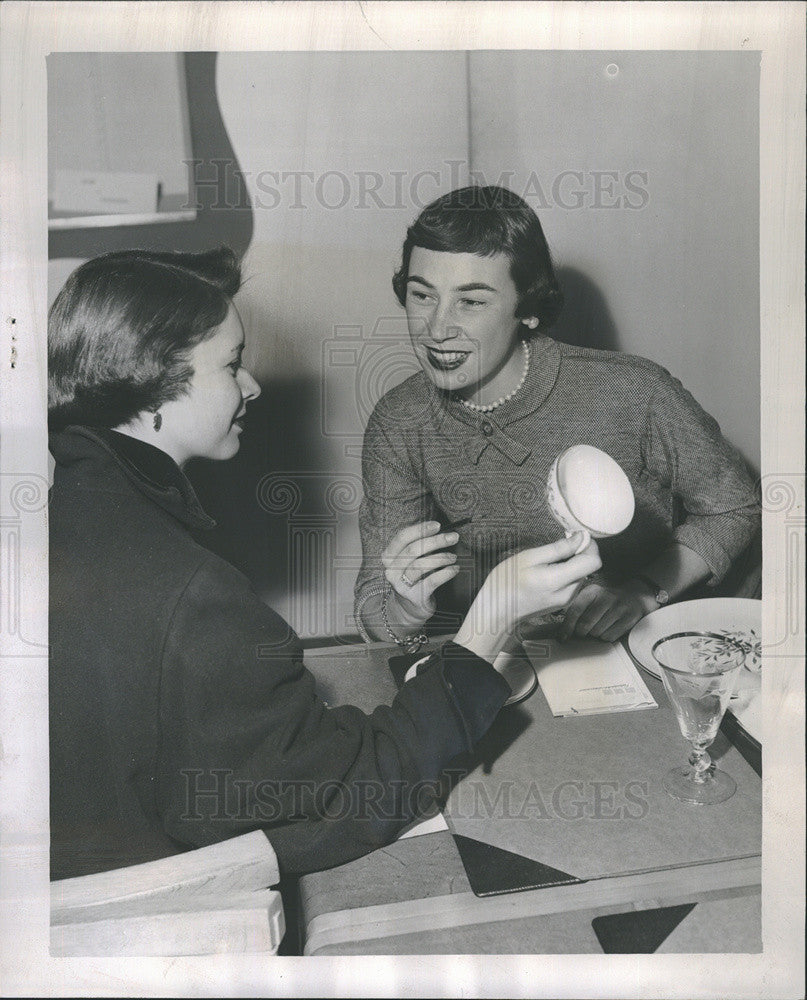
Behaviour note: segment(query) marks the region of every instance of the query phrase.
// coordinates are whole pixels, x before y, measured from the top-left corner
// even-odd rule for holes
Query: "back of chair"
[[[285,931],[281,894],[267,889],[279,881],[278,861],[269,841],[260,830],[227,841],[144,864],[51,883],[51,955],[142,955],[193,955],[226,952],[276,952]]]

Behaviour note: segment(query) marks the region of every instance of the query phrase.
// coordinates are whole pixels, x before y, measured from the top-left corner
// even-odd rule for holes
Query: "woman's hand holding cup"
[[[492,570],[471,606],[454,641],[491,662],[502,649],[518,622],[532,614],[557,610],[566,606],[574,597],[582,580],[602,567],[596,543],[592,541],[581,551],[577,552],[583,538],[578,531],[570,536],[550,544],[522,551],[502,561]]]
[[[435,592],[441,586],[454,578],[459,570],[455,553],[446,550],[457,542],[459,537],[456,531],[443,532],[438,521],[425,521],[403,528],[395,534],[381,555],[386,579],[392,588],[400,613],[394,616],[403,625],[417,627],[429,620],[436,610]]]

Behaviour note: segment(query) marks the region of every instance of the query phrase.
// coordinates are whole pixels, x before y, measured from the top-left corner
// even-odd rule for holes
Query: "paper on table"
[[[639,710],[659,707],[620,643],[611,644],[592,639],[572,640],[561,643],[553,639],[524,641],[524,648],[535,669],[541,689],[554,716],[593,714]]]
[[[403,831],[396,839],[404,839],[447,830],[449,829],[448,825],[442,813],[438,813],[430,817],[417,819],[407,826]]]

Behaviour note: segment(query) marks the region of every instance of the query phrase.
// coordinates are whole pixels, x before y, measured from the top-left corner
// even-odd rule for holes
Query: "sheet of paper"
[[[593,714],[630,711],[658,707],[656,702],[621,644],[610,644],[591,639],[571,640],[562,643],[552,639],[524,641],[524,648],[536,671],[541,689],[554,716]]]
[[[422,818],[417,819],[407,826],[400,835],[395,839],[403,839],[446,830],[450,829],[442,813],[438,813],[430,817]]]

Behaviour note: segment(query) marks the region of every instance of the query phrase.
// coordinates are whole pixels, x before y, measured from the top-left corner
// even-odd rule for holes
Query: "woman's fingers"
[[[442,532],[438,521],[426,521],[405,527],[397,532],[389,542],[381,556],[387,581],[409,609],[415,608],[427,617],[434,611],[433,595],[436,589],[454,577],[458,572],[456,553],[444,550],[456,543],[459,537],[455,531]]]
[[[524,564],[532,566],[540,566],[553,565],[553,569],[559,573],[559,579],[567,581],[575,578],[575,574],[582,568],[582,575],[587,575],[600,568],[599,551],[595,542],[591,541],[581,552],[575,555],[577,549],[583,537],[579,531],[568,538],[562,538],[556,542],[522,551],[516,557]],[[562,573],[568,571],[564,577]]]
[[[575,552],[582,539],[582,533],[576,532],[569,537],[564,537],[555,542],[520,551],[517,556],[535,565],[543,565],[569,559]]]
[[[616,642],[637,623],[631,619],[623,616],[620,617],[606,628],[599,637],[603,642]]]
[[[561,580],[565,579],[571,583],[575,583],[597,572],[603,566],[597,546],[593,543],[578,555],[573,557],[558,567],[558,573]]]
[[[420,539],[424,539],[437,534],[441,528],[438,521],[427,521],[414,524],[401,529],[393,535],[382,554],[382,560],[387,566],[387,560],[395,560],[406,546]]]
[[[415,581],[409,582],[407,573],[400,573],[387,570],[386,577],[398,599],[409,612],[417,615],[423,621],[427,620],[434,612],[435,608],[434,593],[438,588],[456,576],[460,568],[454,563],[435,569]]]
[[[604,583],[593,583],[581,589],[580,593],[570,602],[566,612],[564,624],[559,634],[560,639],[566,638],[573,633],[578,636],[588,636],[610,642],[619,638],[641,619],[646,612],[641,601],[629,586]]]
[[[382,562],[387,569],[399,568],[403,570],[414,561],[433,552],[455,544],[460,539],[456,532],[446,532],[432,531],[431,526],[436,524],[439,530],[439,522],[424,522],[401,530],[392,539],[382,554]]]
[[[623,616],[623,609],[611,605],[607,605],[598,620],[588,628],[588,635],[594,638],[598,638],[604,640],[606,636],[617,622],[621,620]]]
[[[448,532],[417,539],[405,546],[398,554],[397,561],[402,562],[412,563],[440,550],[455,545],[459,538],[457,532]]]
[[[452,552],[438,552],[431,555],[423,556],[408,562],[404,556],[400,556],[393,565],[386,569],[387,580],[394,585],[396,579],[402,579],[405,585],[412,587],[436,570],[455,563],[458,557]]]
[[[596,588],[589,586],[581,589],[571,603],[567,606],[563,624],[558,632],[558,639],[563,640],[569,637],[576,627],[580,618],[596,597]]]
[[[581,589],[574,599],[567,608],[563,624],[559,632],[559,639],[567,639],[573,632],[580,636],[588,636],[612,606],[605,591],[598,584],[592,584]]]
[[[517,557],[521,562],[522,567],[534,571],[551,571],[553,581],[557,589],[564,588],[594,573],[601,568],[601,561],[596,544],[592,542],[582,553],[566,558],[562,561],[547,559],[547,548],[557,550],[559,543],[523,552]],[[564,542],[573,542],[564,538]],[[568,551],[565,547],[560,552]]]
[[[423,579],[421,584],[426,598],[430,598],[438,588],[455,577],[459,571],[459,567],[455,563],[444,568],[431,573]]]

